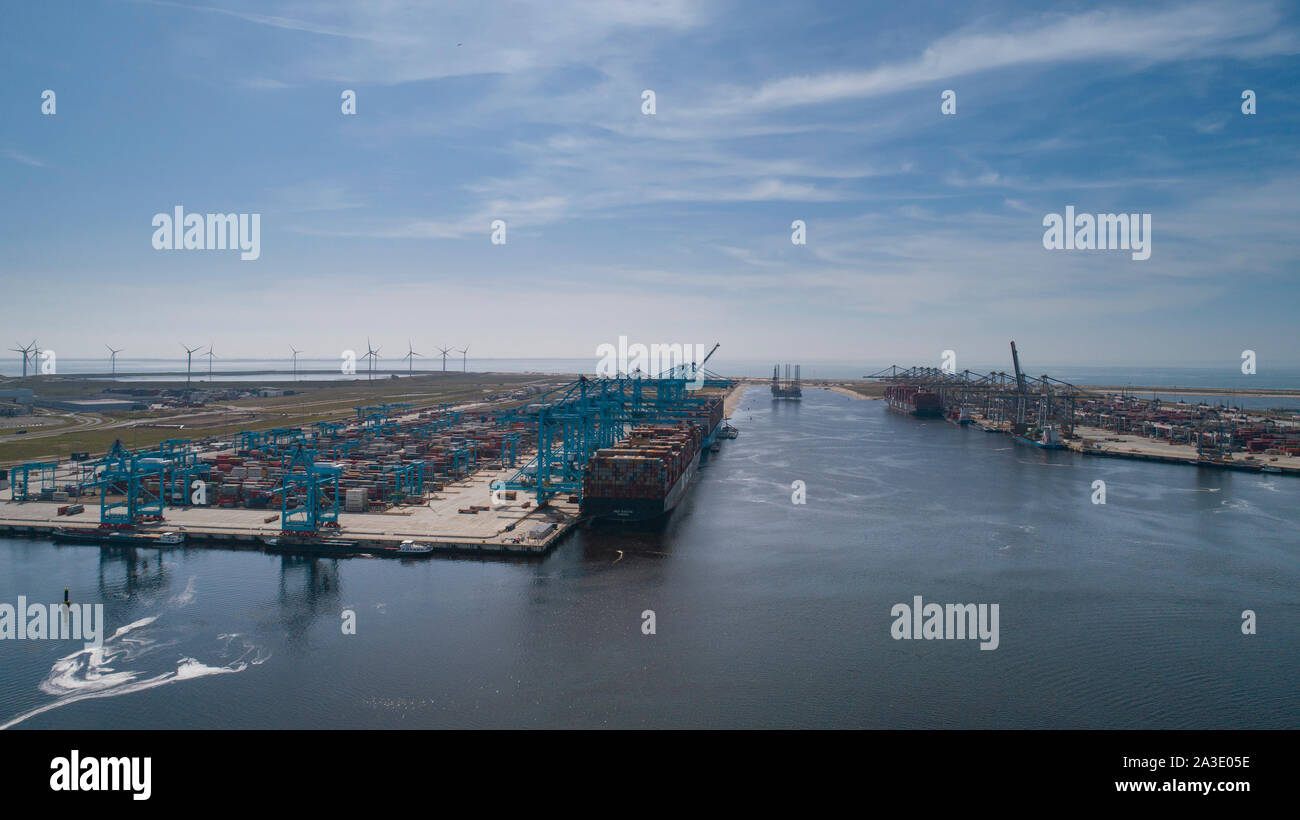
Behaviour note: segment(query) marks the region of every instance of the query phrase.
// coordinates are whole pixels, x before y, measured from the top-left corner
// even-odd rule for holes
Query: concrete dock
[[[1194,445],[1178,443],[1131,434],[1117,434],[1113,431],[1081,425],[1075,427],[1075,438],[1062,440],[1066,449],[1083,455],[1201,466],[1211,468],[1255,472],[1279,473],[1300,476],[1300,456],[1234,453],[1232,459],[1220,460],[1204,458],[1198,454]],[[1008,421],[993,422],[977,417],[976,424],[982,427],[991,427],[1006,435],[1012,434],[1012,426]]]
[[[1231,459],[1215,460],[1201,457],[1193,445],[1110,431],[1094,427],[1076,426],[1075,431],[1078,438],[1068,442],[1069,449],[1088,455],[1174,463],[1192,464],[1215,468],[1259,472],[1267,468],[1271,471],[1300,476],[1300,456],[1233,453]]]
[[[357,542],[356,552],[393,556],[398,543],[407,539],[432,546],[435,552],[518,556],[545,555],[579,522],[579,506],[563,497],[553,498],[547,506],[538,509],[532,496],[520,490],[516,500],[493,504],[490,485],[493,480],[508,478],[514,470],[481,470],[464,480],[447,485],[422,504],[395,506],[379,513],[340,513],[338,537]],[[167,507],[162,521],[140,527],[144,533],[184,532],[187,545],[263,548],[262,538],[280,535],[279,510],[211,507]],[[77,499],[86,506],[84,512],[70,516],[58,516],[58,508],[69,502],[0,502],[0,534],[47,537],[57,528],[95,528],[100,523],[98,497]],[[541,538],[529,537],[536,526],[555,525]],[[470,515],[458,511],[473,506],[489,508]]]

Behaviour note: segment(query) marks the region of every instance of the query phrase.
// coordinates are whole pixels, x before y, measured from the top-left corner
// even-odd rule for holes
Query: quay
[[[542,556],[550,552],[581,521],[578,504],[556,499],[540,508],[524,499],[492,505],[490,484],[512,472],[506,469],[479,472],[435,492],[424,504],[396,505],[379,512],[338,514],[340,538],[356,544],[338,554],[366,554],[386,557],[419,558],[421,554],[397,553],[398,544],[407,539],[431,546],[434,553],[518,557]],[[166,507],[163,521],[141,523],[134,531],[144,535],[178,532],[186,537],[182,547],[203,546],[236,549],[266,549],[264,538],[281,536],[280,516],[263,509],[204,507]],[[27,501],[0,504],[0,535],[48,538],[59,528],[92,529],[100,525],[98,504],[84,504],[84,511],[73,516],[59,515],[60,502]],[[458,512],[471,506],[487,507],[466,515]]]
[[[1071,451],[1085,455],[1271,474],[1300,475],[1300,418],[1285,412],[1249,411],[1223,404],[1172,402],[1078,386],[1045,375],[1030,377],[1022,370],[1015,342],[1011,343],[1013,372],[978,373],[930,367],[901,368],[895,365],[865,378],[882,381],[891,409],[918,417],[940,417],[981,430],[1008,434],[1027,446]]]
[[[658,517],[671,511],[688,486],[700,453],[720,449],[725,408],[739,399],[740,384],[705,372],[703,362],[679,365],[656,376],[583,377],[548,391],[470,405],[397,403],[354,407],[355,414],[295,427],[244,431],[200,440],[167,439],[145,450],[129,450],[119,438],[102,456],[78,451],[70,459],[23,463],[0,472],[0,534],[47,537],[66,542],[159,548],[187,545],[265,549],[269,552],[322,556],[369,555],[411,558],[440,553],[527,558],[546,555],[581,522],[601,515],[606,495]]]

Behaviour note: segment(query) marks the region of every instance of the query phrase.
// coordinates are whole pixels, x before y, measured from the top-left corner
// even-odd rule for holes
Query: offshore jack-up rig
[[[774,399],[801,399],[800,374],[800,365],[794,365],[794,374],[791,378],[791,364],[785,364],[784,381],[779,377],[780,365],[774,365],[771,383],[771,394]]]

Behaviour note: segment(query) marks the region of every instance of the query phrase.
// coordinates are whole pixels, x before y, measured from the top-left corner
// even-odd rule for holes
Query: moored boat
[[[280,554],[310,554],[343,555],[358,553],[356,541],[337,538],[322,538],[306,535],[290,535],[282,534],[277,536],[265,536],[261,538],[268,552]]]
[[[1017,434],[1013,437],[1019,442],[1032,445],[1041,449],[1050,449],[1055,450],[1066,449],[1066,445],[1060,440],[1057,428],[1053,424],[1039,430],[1027,431],[1023,434]]]
[[[87,528],[55,528],[51,533],[51,537],[58,541],[78,543],[93,543],[114,545],[155,546],[177,545],[184,542],[184,533],[168,532],[160,534],[130,530]]]
[[[583,479],[582,512],[587,517],[630,522],[654,521],[670,513],[685,496],[704,452],[714,452],[714,435],[722,424],[723,404],[720,398],[713,398],[691,412],[687,419],[673,423],[656,423],[639,425],[633,428],[626,439],[611,447],[597,450],[586,466]]]
[[[901,384],[888,386],[885,391],[887,406],[890,410],[920,418],[942,418],[942,404],[938,393],[921,389],[915,384]]]

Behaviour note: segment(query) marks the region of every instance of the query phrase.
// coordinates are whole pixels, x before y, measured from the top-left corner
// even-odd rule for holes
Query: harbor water
[[[630,530],[606,526],[581,528],[544,559],[528,562],[431,559],[316,560],[216,549],[133,550],[0,539],[0,603],[73,601],[104,604],[103,647],[86,651],[75,641],[0,640],[0,726],[8,728],[426,728],[433,727],[1300,728],[1295,670],[1300,667],[1299,479],[1041,451],[976,429],[889,413],[882,402],[808,389],[802,401],[772,401],[764,387],[750,387],[731,421],[741,433],[703,464],[686,499],[661,526]],[[985,651],[972,639],[894,639],[892,609],[918,596],[928,603],[998,605],[998,646]],[[1244,611],[1254,612],[1256,634],[1242,634]],[[1106,482],[1105,504],[1095,503],[1097,480]]]

